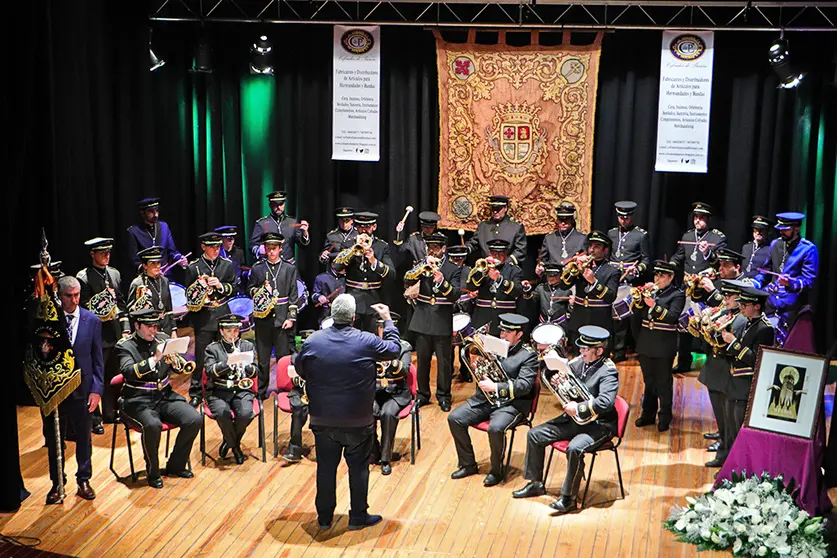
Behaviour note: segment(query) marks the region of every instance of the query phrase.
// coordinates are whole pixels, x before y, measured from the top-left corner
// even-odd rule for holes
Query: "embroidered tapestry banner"
[[[475,30],[470,30],[468,43],[448,43],[436,34],[440,113],[440,168],[439,201],[440,227],[475,230],[479,221],[488,217],[488,195],[507,195],[511,200],[511,215],[524,224],[528,235],[551,233],[555,227],[554,207],[563,200],[574,202],[578,213],[577,222],[579,230],[590,230],[591,180],[595,107],[601,40],[600,33],[592,45],[574,46],[569,44],[569,33],[564,33],[563,45],[540,46],[538,32],[532,32],[531,46],[515,47],[506,44],[504,32],[499,32],[499,42],[493,45],[475,44]]]

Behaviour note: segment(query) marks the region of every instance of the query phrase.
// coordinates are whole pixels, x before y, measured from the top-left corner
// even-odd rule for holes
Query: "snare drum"
[[[471,325],[471,316],[466,313],[455,313],[452,318],[453,331],[452,342],[453,345],[462,345],[464,338],[468,337],[473,334],[474,329]]]
[[[531,336],[532,340],[536,345],[540,352],[540,347],[553,348],[563,353],[565,349],[566,337],[566,333],[562,327],[553,323],[541,323],[532,330]]]
[[[250,331],[253,327],[252,315],[254,307],[253,300],[245,296],[237,296],[228,301],[228,303],[231,313],[244,318],[240,331],[243,332]]]
[[[303,280],[297,277],[298,302],[297,300],[297,312],[301,312],[306,306],[308,304],[309,294],[307,287]]]
[[[630,316],[633,312],[631,305],[632,300],[631,293],[631,285],[627,284],[623,284],[618,287],[616,298],[612,305],[612,315],[614,320],[622,320]]]
[[[169,282],[169,289],[172,302],[172,312],[175,317],[180,317],[187,314],[188,310],[186,307],[186,289],[181,285],[175,282]]]

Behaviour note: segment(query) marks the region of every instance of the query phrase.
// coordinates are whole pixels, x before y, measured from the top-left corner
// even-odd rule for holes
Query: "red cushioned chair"
[[[131,418],[121,413],[121,396],[115,410],[116,416],[113,431],[111,453],[109,465],[110,470],[119,481],[120,478],[114,467],[115,448],[118,425],[121,421],[125,428],[126,442],[128,451],[132,482],[137,482],[138,477],[134,467],[130,435],[131,430],[142,433],[142,425]],[[170,436],[170,432],[180,427],[169,423],[162,422],[162,430],[166,435],[166,446],[165,455],[167,458],[169,454]],[[123,374],[118,374],[110,381],[110,385],[121,389],[124,379]],[[187,468],[191,468],[190,463],[187,461]]]
[[[202,372],[202,399],[201,410],[202,420],[200,436],[201,462],[204,467],[207,456],[214,461],[214,458],[206,452],[205,431],[205,419],[208,418],[215,420],[207,403],[205,389],[206,389],[207,377],[205,369]],[[262,403],[257,395],[253,401],[253,411],[258,420],[259,438],[259,446],[262,450],[262,461],[266,463],[266,453]],[[258,379],[256,376],[253,380],[252,392],[258,395]]]
[[[505,432],[511,432],[510,440],[507,447],[504,447],[504,454],[505,464],[503,467],[502,476],[505,481],[509,469],[515,435],[516,430],[518,426],[524,425],[531,428],[538,406],[540,391],[540,379],[537,375],[533,389],[535,396],[533,399],[528,417],[524,417],[518,414],[518,420],[513,423]],[[488,420],[471,426],[476,429],[484,432],[488,432],[490,420]]]
[[[274,395],[274,419],[273,430],[274,458],[278,457],[279,448],[278,437],[278,413],[280,410],[288,414],[292,414],[292,410],[289,399],[289,393],[294,386],[292,381],[288,374],[288,368],[291,362],[291,355],[286,355],[277,360],[275,368],[274,367],[276,391],[269,390],[267,396]]]
[[[615,408],[617,412],[617,431],[615,444],[613,439],[585,451],[585,454],[592,455],[590,466],[586,476],[585,488],[581,502],[581,507],[583,508],[589,487],[592,472],[596,457],[598,452],[608,450],[613,452],[615,457],[622,500],[625,496],[620,464],[618,454],[618,449],[624,436],[627,427],[630,411],[630,407],[627,401],[622,397],[617,395],[615,403]],[[544,486],[546,483],[555,449],[565,454],[569,444],[569,440],[554,442],[551,446],[550,453],[543,479]]]
[[[407,381],[412,398],[410,403],[403,408],[399,413],[398,417],[399,421],[411,416],[411,464],[415,463],[416,452],[421,449],[420,428],[420,406],[416,405],[417,383],[417,372],[415,364],[411,364],[407,376]]]

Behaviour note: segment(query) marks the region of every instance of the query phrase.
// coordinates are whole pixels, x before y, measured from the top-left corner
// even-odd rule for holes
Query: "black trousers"
[[[224,442],[231,448],[239,448],[241,440],[248,426],[256,416],[253,410],[253,401],[256,395],[251,391],[234,391],[215,389],[207,398],[207,404],[222,433]]]
[[[720,436],[719,440],[721,448],[725,448],[726,400],[724,392],[712,390],[708,390],[709,398],[718,428]]]
[[[201,415],[181,396],[169,389],[155,395],[123,399],[122,412],[126,415],[142,425],[142,442],[148,478],[156,478],[160,476],[159,461],[159,445],[163,422],[178,425],[179,429],[174,447],[169,456],[167,465],[168,471],[179,472],[186,468],[193,442],[201,430]]]
[[[382,390],[376,393],[376,397],[373,403],[373,415],[381,425],[381,435],[379,444],[376,428],[374,443],[372,453],[377,456],[379,455],[382,462],[390,462],[392,459],[393,449],[397,426],[399,421],[398,415],[404,407],[389,394],[386,391]]]
[[[627,350],[628,346],[628,338],[630,330],[630,318],[626,318],[622,320],[614,320],[613,325],[613,347],[614,353],[620,353],[624,354]]]
[[[502,475],[503,455],[506,441],[505,432],[519,421],[522,415],[514,406],[507,405],[497,408],[484,400],[479,400],[472,397],[451,412],[448,417],[449,428],[453,437],[458,458],[458,467],[465,467],[476,466],[476,459],[468,430],[469,426],[475,425],[489,419],[488,437],[491,453],[490,459],[491,467],[490,472],[498,476]]]
[[[678,333],[678,347],[677,366],[678,370],[685,371],[689,370],[693,361],[692,352],[693,340],[695,339],[690,333]]]
[[[659,409],[659,419],[661,423],[665,422],[670,423],[672,415],[673,382],[672,369],[673,357],[655,358],[640,354],[638,357],[643,377],[645,388],[642,404],[642,417],[653,418]]]
[[[584,470],[584,452],[593,448],[611,439],[614,434],[610,429],[594,421],[584,425],[579,425],[568,417],[562,416],[550,420],[529,430],[527,437],[527,447],[525,461],[524,478],[531,481],[539,482],[543,480],[544,472],[545,449],[552,443],[563,440],[571,440],[566,452],[567,460],[567,469],[562,487],[562,495],[572,498],[577,497],[582,474]]]
[[[102,421],[109,424],[114,422],[116,417],[116,411],[121,387],[110,386],[110,382],[119,372],[119,366],[118,359],[114,350],[115,346],[102,346],[102,351],[104,370],[104,385],[100,408],[94,409],[91,414],[94,421]]]
[[[279,327],[274,327],[272,318],[264,320],[256,320],[255,327],[255,337],[256,355],[259,367],[258,390],[260,399],[264,399],[269,384],[271,355],[274,351],[277,360],[291,353],[291,337],[293,329],[283,329]]]
[[[319,523],[331,523],[336,505],[336,476],[341,457],[345,456],[348,468],[351,504],[350,519],[364,520],[368,507],[367,501],[370,457],[374,442],[375,432],[374,425],[356,428],[313,426],[311,428],[314,433],[317,458],[317,473],[316,477],[317,489],[315,501]]]
[[[72,426],[76,437],[77,481],[86,481],[92,477],[92,461],[91,418],[87,408],[87,400],[80,392],[79,388],[62,402],[58,408],[60,427],[60,442],[57,442],[54,424],[54,413],[42,418],[43,424],[43,434],[47,443],[50,478],[55,486],[60,482],[57,459],[57,443],[63,443],[65,438],[68,426]],[[63,477],[63,467],[66,463],[66,454],[64,454],[61,473]]]
[[[724,445],[723,451],[719,451],[717,457],[723,461],[727,457],[740,430],[743,425],[746,412],[747,400],[733,400],[727,399],[725,403],[725,430],[723,435]]]
[[[192,374],[189,391],[189,397],[200,397],[202,392],[202,374],[205,358],[205,351],[207,346],[216,340],[218,336],[217,331],[203,331],[199,330],[195,332],[195,369]]]
[[[301,399],[302,391],[301,389],[294,387],[289,394],[289,401],[292,409],[290,431],[289,451],[293,453],[301,452],[303,446],[302,437],[302,431],[308,419],[309,413],[307,405],[303,404]]]
[[[417,373],[417,395],[430,400],[430,371],[432,358],[434,351],[437,359],[437,374],[436,397],[439,402],[446,401],[450,402],[451,398],[452,366],[451,358],[452,342],[452,335],[428,335],[416,333]]]

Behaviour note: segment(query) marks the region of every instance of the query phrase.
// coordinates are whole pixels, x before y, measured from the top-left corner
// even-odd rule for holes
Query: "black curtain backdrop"
[[[389,240],[407,204],[416,208],[407,226],[415,231],[418,211],[436,208],[438,178],[438,115],[434,41],[430,30],[386,27],[382,32],[381,159],[378,163],[335,162],[330,159],[332,28],[327,26],[198,26],[185,23],[154,25],[153,50],[168,63],[155,73],[148,72],[148,23],[145,3],[84,0],[48,3],[43,0],[12,5],[14,31],[4,36],[11,84],[3,89],[6,129],[17,133],[5,134],[7,222],[15,256],[9,263],[16,308],[20,310],[28,284],[28,264],[36,262],[40,227],[46,228],[52,254],[73,274],[90,260],[82,241],[97,235],[116,237],[114,261],[125,273],[124,230],[137,219],[136,200],[152,194],[162,196],[161,218],[169,223],[181,252],[197,251],[196,235],[225,223],[241,227],[240,244],[248,239],[254,220],[268,211],[264,195],[275,188],[289,191],[289,212],[311,222],[312,246],[299,252],[300,269],[309,286],[321,268],[316,259],[322,238],[334,225],[333,208],[345,204],[380,212],[379,235]],[[593,183],[593,224],[604,230],[616,224],[611,205],[619,199],[635,199],[640,205],[635,221],[650,231],[654,256],[672,255],[678,237],[690,224],[689,205],[697,199],[713,204],[719,212],[712,225],[726,232],[733,249],[747,241],[750,215],[800,209],[808,214],[806,236],[819,244],[820,276],[815,294],[820,348],[825,349],[835,335],[837,251],[835,167],[837,163],[837,95],[834,88],[834,36],[830,34],[789,34],[794,57],[806,64],[810,73],[799,90],[779,91],[765,57],[773,35],[765,33],[716,33],[709,172],[705,174],[655,173],[654,166],[661,33],[657,32],[618,32],[605,35],[599,76]],[[252,77],[247,74],[248,46],[260,32],[270,35],[276,55],[276,78]],[[193,45],[201,32],[214,44],[215,73],[190,74]],[[19,367],[10,374],[20,401],[26,398]],[[13,401],[3,398],[3,424],[15,421]],[[0,441],[10,460],[17,457],[17,440]],[[23,343],[23,331],[14,330],[11,344],[18,352]],[[531,238],[529,269],[542,239]],[[557,43],[557,37],[543,32],[541,42]],[[496,35],[480,32],[480,40],[493,41]],[[1,509],[15,497],[2,494]],[[401,307],[400,288],[391,293]]]

